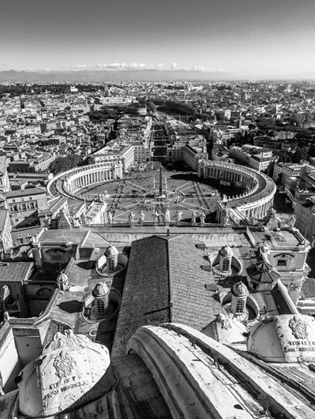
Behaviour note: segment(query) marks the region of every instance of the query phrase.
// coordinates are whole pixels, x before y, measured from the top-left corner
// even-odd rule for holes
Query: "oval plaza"
[[[244,189],[245,191],[234,196],[223,196],[218,207],[218,222],[223,221],[223,213],[228,211],[230,219],[238,225],[241,219],[260,218],[265,216],[273,205],[273,201],[276,190],[276,186],[271,178],[264,174],[255,170],[238,165],[230,163],[206,160],[200,160],[198,164],[198,176],[202,184],[202,179],[210,179],[219,180],[221,184],[230,185],[234,185]],[[57,176],[50,181],[47,188],[50,195],[61,194],[68,197],[84,200],[81,191],[85,188],[117,179],[122,179],[124,170],[122,161],[109,162],[107,161],[78,168],[72,169]]]

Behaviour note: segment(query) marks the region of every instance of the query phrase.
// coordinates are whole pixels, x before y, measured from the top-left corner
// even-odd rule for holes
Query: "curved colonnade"
[[[70,198],[74,198],[84,200],[84,199],[78,191],[84,188],[116,179],[122,178],[123,170],[123,166],[122,162],[107,162],[94,164],[72,169],[58,175],[48,182],[47,189],[50,196],[53,196],[61,194]]]
[[[264,217],[273,205],[274,196],[276,191],[276,187],[272,179],[260,172],[238,165],[229,163],[203,160],[198,166],[198,177],[206,179],[214,179],[226,182],[230,182],[240,187],[246,188],[246,192],[236,196],[223,199],[223,203],[230,212],[230,216],[237,218]],[[48,183],[47,187],[48,193],[52,196],[61,194],[70,198],[74,198],[84,200],[79,191],[84,188],[116,179],[122,178],[123,174],[123,165],[121,161],[115,162],[105,162],[72,169],[56,176]]]
[[[276,187],[272,179],[266,175],[253,169],[230,163],[214,161],[202,161],[198,167],[198,176],[201,178],[218,180],[232,183],[240,187],[246,188],[247,191],[242,194],[227,198],[223,200],[227,208],[241,214],[247,218],[254,217],[260,218],[265,216],[269,210],[273,205],[274,196],[276,192]]]

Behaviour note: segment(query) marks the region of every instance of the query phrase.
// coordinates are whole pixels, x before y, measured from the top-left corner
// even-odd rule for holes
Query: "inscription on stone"
[[[47,400],[48,400],[55,396],[59,393],[63,393],[71,389],[87,386],[88,385],[88,381],[87,380],[81,381],[75,376],[71,376],[73,377],[64,378],[59,382],[51,384],[50,383],[49,389],[52,391],[47,393],[47,394],[43,396],[43,405],[47,404]]]

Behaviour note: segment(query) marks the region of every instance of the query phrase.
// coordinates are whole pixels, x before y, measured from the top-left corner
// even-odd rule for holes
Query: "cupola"
[[[106,249],[105,253],[106,261],[107,261],[108,271],[111,272],[115,271],[116,268],[118,264],[118,257],[119,253],[116,247],[114,246],[110,246]]]
[[[101,318],[105,315],[107,307],[108,307],[110,290],[105,283],[98,283],[95,287],[92,292],[92,296],[95,298],[94,312],[97,318]]]
[[[242,316],[247,313],[246,312],[246,304],[247,298],[249,294],[248,290],[246,286],[243,282],[239,281],[232,286],[231,291],[232,296],[231,307],[231,312],[236,316]]]
[[[232,249],[228,246],[223,246],[219,251],[219,265],[220,271],[225,273],[229,273],[231,272],[231,268],[232,262],[233,253]]]

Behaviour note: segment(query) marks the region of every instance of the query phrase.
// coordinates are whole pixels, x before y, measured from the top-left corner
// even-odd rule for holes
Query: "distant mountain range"
[[[84,82],[135,81],[156,81],[179,80],[194,80],[198,81],[215,80],[234,80],[235,76],[231,73],[225,72],[205,72],[189,70],[120,70],[116,71],[96,70],[68,71],[47,71],[43,72],[21,71],[10,70],[0,72],[0,83],[15,83],[48,82],[52,83],[61,82],[69,82],[73,83]]]
[[[0,83],[34,83],[39,82],[58,83],[67,82],[71,83],[94,82],[112,82],[143,81],[158,81],[181,80],[192,81],[247,80],[315,80],[315,71],[311,72],[294,74],[283,76],[264,76],[256,77],[248,75],[238,75],[228,72],[205,72],[194,70],[116,70],[109,71],[107,70],[90,70],[70,71],[47,71],[41,72],[8,70],[0,72]]]

